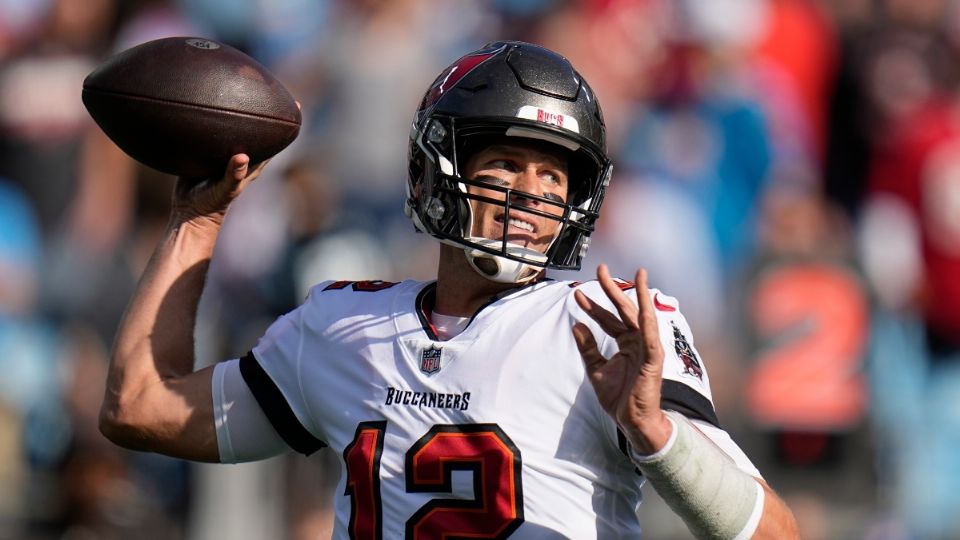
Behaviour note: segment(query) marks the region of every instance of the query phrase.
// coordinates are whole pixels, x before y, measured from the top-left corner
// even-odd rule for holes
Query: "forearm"
[[[731,458],[687,420],[677,413],[670,413],[672,428],[668,442],[653,455],[634,454],[634,461],[668,504],[683,520],[697,538],[798,538],[798,533],[791,512],[777,495],[761,480],[752,476],[738,467]]]
[[[129,304],[119,327],[114,346],[113,368],[135,368],[130,364],[141,363],[144,370],[161,377],[183,375],[194,371],[194,329],[197,308],[204,285],[219,226],[192,220],[173,219],[170,223],[142,275],[136,291]],[[146,361],[151,356],[156,362]]]
[[[143,438],[142,434],[128,432],[153,429],[146,422],[164,423],[164,418],[146,398],[150,392],[161,388],[169,392],[178,384],[177,379],[194,372],[194,328],[196,312],[219,227],[217,223],[197,218],[190,220],[173,218],[145,270],[118,329],[110,361],[105,397],[101,414],[101,426],[113,431],[112,435],[123,439],[115,442],[129,446],[137,444],[129,438]]]
[[[800,538],[799,527],[792,512],[783,500],[762,480],[758,480],[765,491],[765,495],[763,513],[759,524],[752,538],[760,539]]]

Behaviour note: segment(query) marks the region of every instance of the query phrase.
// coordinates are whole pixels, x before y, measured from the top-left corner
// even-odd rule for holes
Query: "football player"
[[[291,450],[307,454],[328,445],[339,455],[342,472],[335,501],[335,538],[627,538],[641,535],[637,511],[642,483],[648,479],[696,536],[714,538],[792,538],[798,534],[790,511],[719,424],[712,402],[708,376],[676,299],[647,287],[645,271],[638,271],[635,284],[615,279],[600,265],[595,282],[552,281],[544,270],[580,268],[610,177],[603,118],[595,94],[565,58],[545,49],[520,42],[497,42],[464,56],[440,74],[419,106],[411,129],[406,211],[417,229],[443,243],[435,282],[320,282],[301,306],[276,321],[247,356],[193,372],[193,325],[208,263],[228,206],[260,172],[245,155],[233,156],[223,179],[196,184],[178,181],[171,220],[121,324],[113,351],[100,429],[118,445],[200,461],[231,463],[261,459]]]

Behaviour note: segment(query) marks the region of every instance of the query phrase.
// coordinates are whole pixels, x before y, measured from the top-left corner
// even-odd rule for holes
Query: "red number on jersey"
[[[351,285],[354,291],[370,292],[374,292],[386,289],[395,286],[398,282],[390,282],[379,280],[351,281],[346,280],[342,280],[331,283],[323,289],[324,291],[331,290],[341,290]]]
[[[367,280],[365,281],[358,281],[353,284],[353,290],[355,291],[374,292],[390,288],[396,285],[396,282],[390,282],[379,280]]]
[[[348,527],[350,539],[382,539],[382,510],[380,496],[380,478],[379,473],[386,422],[362,422],[357,428],[353,442],[344,449],[344,460],[347,466],[347,475],[345,494],[351,499],[351,513]]]
[[[473,501],[437,498],[431,501],[419,509],[406,524],[406,538],[427,539],[453,537],[486,538],[490,539],[505,538],[523,522],[520,451],[496,424],[476,424],[472,425],[436,425],[408,451],[406,457],[407,491],[449,493],[452,489],[452,470],[473,470],[475,492]]]
[[[457,470],[473,471],[475,492],[473,500],[442,498],[433,499],[418,510],[406,523],[406,537],[414,539],[459,538],[502,539],[510,535],[523,521],[520,451],[496,424],[436,425],[406,453],[407,492],[451,493],[452,489],[452,471]],[[351,497],[352,509],[349,526],[350,537],[355,540],[380,539],[382,534],[379,474],[385,422],[364,422],[358,427],[354,440],[343,452],[347,469],[347,495]]]
[[[323,291],[334,290],[341,290],[355,282],[347,280],[339,280],[341,281],[336,281],[330,284],[323,289]]]

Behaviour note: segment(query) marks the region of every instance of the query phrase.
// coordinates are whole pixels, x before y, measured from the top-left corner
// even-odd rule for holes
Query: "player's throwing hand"
[[[610,275],[606,265],[599,265],[597,274],[600,285],[619,313],[619,317],[601,306],[579,291],[574,294],[580,307],[609,335],[616,340],[619,350],[611,359],[605,358],[598,349],[596,340],[586,325],[578,322],[572,329],[588,375],[603,408],[616,421],[638,453],[652,454],[664,446],[671,432],[670,424],[660,407],[662,375],[664,354],[660,341],[656,315],[647,286],[647,272],[643,269],[638,270],[636,276],[637,306],[632,302]]]
[[[227,208],[239,195],[260,173],[269,160],[253,165],[246,154],[238,154],[231,157],[221,178],[201,179],[178,178],[173,198],[173,207],[176,217],[183,221],[188,221],[195,218],[210,219],[222,224]]]

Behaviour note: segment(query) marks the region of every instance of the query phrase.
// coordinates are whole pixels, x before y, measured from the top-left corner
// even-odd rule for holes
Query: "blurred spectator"
[[[79,152],[74,156],[75,162],[63,164],[71,168],[76,186],[68,206],[58,218],[57,227],[48,243],[51,247],[45,268],[43,307],[45,311],[63,319],[79,317],[91,322],[104,340],[110,340],[123,308],[122,302],[132,290],[137,274],[126,244],[134,240],[147,215],[143,204],[156,204],[143,197],[144,192],[160,197],[165,204],[170,194],[153,192],[148,183],[172,184],[172,179],[146,170],[120,151],[84,113],[84,129],[78,135]],[[112,52],[156,38],[189,33],[190,25],[163,0],[136,0],[126,2],[116,8],[116,38],[111,44]],[[100,51],[99,61],[108,51]]]
[[[340,2],[337,7],[338,24],[330,29],[334,31],[321,43],[319,60],[329,82],[328,124],[316,127],[323,146],[331,149],[330,174],[343,188],[345,197],[353,208],[369,209],[370,219],[378,220],[384,214],[394,216],[401,198],[406,172],[403,164],[407,150],[406,143],[413,118],[399,111],[411,110],[423,95],[422,81],[427,80],[441,68],[445,59],[467,51],[476,40],[485,40],[482,8],[474,3],[456,5],[420,0],[366,0],[355,2]]]
[[[192,36],[202,34],[201,26],[194,20],[189,18],[177,8],[177,0],[126,0],[119,6],[118,25],[115,37],[112,42],[112,53],[116,53],[147,41],[168,37],[179,36]]]
[[[923,318],[931,361],[945,361],[960,355],[960,237],[960,128],[955,119],[960,110],[955,100],[936,99],[931,95],[931,99],[889,125],[885,139],[878,142],[870,180],[871,196],[884,195],[896,197],[909,208],[920,234],[920,251],[923,273],[915,291],[917,307]]]
[[[919,2],[889,0],[876,3],[876,9],[847,11],[843,23],[844,54],[834,96],[832,128],[826,174],[826,193],[859,220],[860,258],[876,297],[869,368],[873,405],[871,410],[881,471],[881,511],[888,511],[906,536],[921,538],[953,538],[960,535],[959,500],[947,479],[960,475],[960,460],[956,451],[960,427],[952,397],[960,390],[960,318],[960,256],[959,185],[955,171],[958,142],[956,88],[958,78],[955,18],[956,4],[938,0]]]
[[[21,53],[0,66],[0,129],[4,135],[0,140],[0,172],[19,185],[29,196],[39,216],[44,236],[49,237],[61,222],[61,217],[76,192],[74,170],[84,130],[90,124],[79,98],[82,80],[92,69],[109,43],[114,11],[113,0],[56,0],[50,2],[49,10],[41,28],[30,42],[23,44]]]
[[[765,3],[767,9],[762,9],[764,25],[757,32],[757,39],[750,45],[753,83],[758,97],[770,117],[771,131],[776,161],[783,163],[780,167],[807,167],[813,172],[819,170],[826,148],[829,103],[831,86],[837,67],[840,45],[823,3],[810,0],[779,0]],[[735,25],[739,24],[738,18],[721,15],[715,11],[714,18]]]
[[[0,368],[4,375],[0,379],[0,430],[5,434],[0,466],[4,480],[0,485],[0,524],[9,524],[13,530],[19,530],[25,523],[14,518],[31,514],[31,493],[55,491],[56,478],[51,475],[44,480],[34,475],[38,471],[53,472],[66,453],[71,436],[71,427],[66,418],[66,408],[62,397],[63,373],[61,340],[55,329],[40,318],[36,308],[37,277],[41,259],[41,238],[37,218],[28,200],[20,190],[0,178],[0,346],[5,352],[0,358]]]
[[[867,394],[861,366],[866,354],[870,308],[863,282],[854,266],[847,227],[836,223],[838,215],[815,194],[781,187],[770,192],[765,202],[763,229],[763,246],[744,299],[754,361],[746,389],[745,404],[753,421],[770,431],[840,434],[850,431],[863,421],[867,405]],[[787,462],[819,461],[818,456],[790,456],[790,448],[780,447]]]
[[[825,193],[851,215],[856,215],[867,194],[872,155],[877,144],[884,145],[888,130],[895,130],[918,111],[934,101],[949,100],[958,78],[956,45],[946,33],[949,13],[945,0],[906,2],[899,0],[884,0],[874,10],[856,10],[841,19],[841,57],[831,99],[829,135],[825,173]]]
[[[667,53],[667,34],[670,2],[665,0],[573,0],[559,3],[558,8],[540,20],[534,28],[526,30],[530,39],[564,55],[584,71],[584,76],[590,80],[594,91],[603,99],[609,149],[616,150],[622,147],[624,135],[629,126],[634,110],[646,108],[646,101],[659,83],[656,71],[663,63]]]
[[[123,529],[136,529],[151,519],[156,526],[170,526],[166,512],[174,506],[154,489],[171,481],[135,483],[130,481],[139,471],[157,470],[156,465],[142,469],[124,463],[123,453],[103,440],[96,427],[104,374],[106,347],[90,327],[78,322],[65,329],[43,318],[36,302],[41,255],[38,223],[27,200],[16,188],[5,182],[0,183],[0,345],[6,353],[0,359],[4,375],[0,380],[0,407],[6,448],[0,466],[4,479],[0,496],[0,523],[17,537],[27,538],[85,533],[101,537],[113,536]],[[181,493],[175,497],[177,501],[185,500]]]
[[[841,515],[859,512],[862,502],[849,502],[875,493],[872,462],[867,458],[870,441],[867,430],[868,390],[864,367],[870,338],[870,303],[866,285],[855,265],[849,228],[841,212],[827,203],[817,192],[790,182],[775,184],[764,199],[761,232],[762,246],[743,291],[744,336],[747,340],[742,406],[754,444],[766,451],[756,452],[757,459],[773,465],[767,481],[782,487],[785,498],[795,511],[804,539],[850,538],[863,533],[863,527],[844,524]]]
[[[52,0],[38,0],[30,2],[26,2],[19,0],[0,0],[0,62],[19,52],[20,47],[31,40],[34,34],[42,24],[48,13]]]
[[[875,141],[863,221],[865,255],[872,253],[870,273],[884,302],[876,318],[878,327],[872,373],[875,393],[902,404],[901,408],[877,407],[876,414],[881,447],[893,473],[894,505],[910,532],[924,538],[953,538],[960,534],[960,498],[948,479],[960,476],[960,455],[955,451],[960,441],[960,419],[954,401],[960,390],[960,181],[960,136],[955,119],[959,109],[955,98],[935,91],[908,107],[902,102],[888,121],[884,138]],[[891,287],[877,252],[902,246],[897,252],[906,257],[896,265],[909,270]],[[901,234],[880,235],[892,223],[901,223]],[[890,214],[899,221],[882,222],[876,217]]]
[[[217,36],[222,40],[247,51],[265,65],[276,66],[290,57],[307,55],[311,48],[318,46],[318,42],[328,30],[333,0],[177,0],[176,4],[188,18],[199,26],[199,31],[205,35]]]
[[[666,38],[665,56],[654,75],[656,86],[646,109],[640,109],[632,120],[620,153],[619,166],[646,174],[653,180],[672,184],[685,193],[697,206],[709,225],[720,255],[721,272],[725,279],[735,275],[752,253],[757,203],[768,178],[772,159],[769,126],[764,110],[754,94],[741,84],[737,77],[745,73],[737,68],[737,61],[715,55],[704,35],[699,35],[694,21],[680,19]]]

